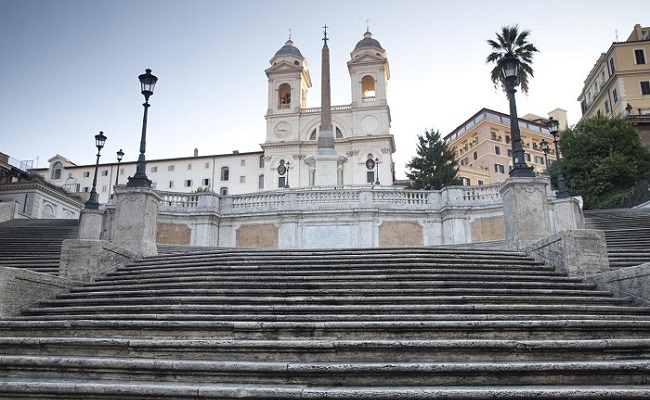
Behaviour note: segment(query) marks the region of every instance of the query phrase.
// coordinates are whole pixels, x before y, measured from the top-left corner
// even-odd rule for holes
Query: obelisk
[[[332,128],[331,105],[330,66],[330,57],[328,45],[327,31],[327,27],[325,24],[324,33],[322,55],[321,94],[321,118],[317,144],[318,146],[314,156],[315,166],[315,177],[314,182],[315,186],[336,186],[338,183],[338,175],[337,170],[339,158],[335,150],[334,145],[335,140]]]

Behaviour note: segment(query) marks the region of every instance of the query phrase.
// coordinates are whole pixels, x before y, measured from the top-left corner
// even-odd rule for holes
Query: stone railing
[[[352,187],[346,188],[287,189],[280,191],[270,191],[251,194],[233,195],[222,197],[214,193],[181,193],[161,192],[162,199],[159,209],[164,212],[184,213],[199,212],[213,212],[223,215],[232,215],[284,211],[316,211],[324,209],[331,210],[339,209],[346,210],[374,208],[384,210],[418,210],[433,212],[448,207],[479,207],[499,206],[502,202],[498,185],[464,187],[458,186],[445,188],[439,191],[409,190],[393,188]]]
[[[313,107],[309,108],[301,108],[301,113],[320,113],[321,111],[321,107]],[[337,106],[333,106],[331,107],[331,111],[340,111],[351,110],[351,105],[339,105]]]

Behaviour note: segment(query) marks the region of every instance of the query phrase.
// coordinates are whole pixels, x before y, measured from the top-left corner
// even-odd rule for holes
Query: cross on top
[[[292,29],[291,27],[288,29],[289,33],[289,40],[291,40],[292,33]]]
[[[323,40],[325,45],[327,45],[328,38],[327,37],[327,28],[328,28],[326,24],[323,28],[324,30],[324,36]]]
[[[370,20],[368,19],[365,20],[366,24],[366,31],[370,32],[369,31],[369,24]]]

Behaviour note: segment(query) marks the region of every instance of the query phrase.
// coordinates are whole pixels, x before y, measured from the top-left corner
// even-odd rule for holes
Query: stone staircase
[[[650,311],[575,279],[564,276],[520,253],[490,249],[398,248],[322,251],[263,251],[223,249],[149,257],[119,269],[91,284],[25,309],[21,316],[0,320],[0,398],[5,399],[409,399],[650,399]]]
[[[586,224],[586,228],[603,230],[605,232],[610,266],[612,270],[650,262],[650,209],[611,209],[609,210],[590,210],[584,212]]]
[[[0,224],[0,266],[28,269],[33,271],[58,275],[61,247],[64,239],[76,239],[78,231],[78,220],[74,219],[15,219]]]

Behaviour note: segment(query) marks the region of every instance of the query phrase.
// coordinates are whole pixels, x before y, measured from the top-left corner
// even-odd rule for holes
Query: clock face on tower
[[[275,136],[280,138],[284,138],[288,136],[291,132],[291,125],[286,122],[280,122],[275,126],[274,131]]]

